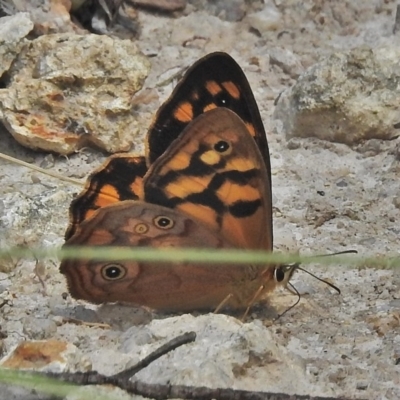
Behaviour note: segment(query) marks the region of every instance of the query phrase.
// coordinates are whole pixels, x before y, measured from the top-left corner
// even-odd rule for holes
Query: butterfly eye
[[[154,218],[154,223],[158,228],[167,230],[172,228],[174,226],[174,222],[171,218],[164,216],[156,216],[158,217]]]
[[[104,279],[110,281],[122,279],[126,274],[126,268],[119,264],[109,264],[104,266],[101,270],[101,274]]]
[[[149,229],[148,225],[143,223],[138,223],[134,228],[135,233],[140,234],[145,234]]]
[[[215,151],[222,154],[230,154],[231,150],[232,152],[232,147],[230,143],[226,141],[222,140],[220,140],[213,146]]]
[[[279,268],[275,268],[274,275],[274,279],[275,277],[276,282],[280,283],[281,282],[285,279],[285,273],[281,267],[277,267]]]

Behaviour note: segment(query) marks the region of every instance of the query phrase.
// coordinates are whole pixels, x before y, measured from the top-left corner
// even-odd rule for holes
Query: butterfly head
[[[275,266],[274,273],[274,279],[277,284],[286,288],[292,278],[295,271],[299,268],[299,264],[298,263],[294,263],[292,264],[283,264],[276,267]]]

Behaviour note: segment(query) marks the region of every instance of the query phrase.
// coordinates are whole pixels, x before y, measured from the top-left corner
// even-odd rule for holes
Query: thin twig
[[[195,341],[196,337],[196,332],[188,332],[171,340],[162,346],[157,349],[135,365],[125,370],[110,377],[110,379],[120,380],[129,379],[138,372],[149,365],[152,362],[169,352],[185,344],[190,343]]]
[[[393,29],[393,34],[396,34],[400,29],[400,5],[397,5],[396,12],[395,21]]]
[[[84,186],[84,182],[80,181],[80,180],[64,176],[60,174],[44,169],[32,164],[27,163],[23,161],[7,155],[0,153],[0,158],[1,158],[19,165],[21,165],[29,169],[33,170],[60,180],[80,186]]]

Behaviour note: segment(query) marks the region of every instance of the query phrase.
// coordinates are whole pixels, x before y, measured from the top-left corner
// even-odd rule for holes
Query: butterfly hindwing
[[[69,290],[73,297],[97,303],[121,301],[146,306],[160,310],[171,310],[212,309],[216,307],[232,292],[236,292],[237,273],[242,275],[242,270],[235,266],[222,264],[217,266],[191,262],[172,263],[168,262],[159,263],[155,262],[83,260],[66,259],[61,262],[60,270],[67,278]],[[178,211],[152,204],[139,201],[123,201],[111,206],[102,207],[81,224],[79,234],[73,236],[67,245],[76,246],[84,244],[90,246],[104,246],[162,248],[180,247],[213,248],[231,248],[235,246],[196,220]],[[245,306],[255,289],[253,279],[250,283],[246,292],[243,291],[232,299],[234,304],[239,307]],[[256,271],[250,271],[246,276],[256,278]]]

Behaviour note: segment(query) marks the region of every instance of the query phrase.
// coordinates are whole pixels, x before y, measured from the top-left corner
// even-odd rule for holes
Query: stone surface
[[[276,65],[282,69],[284,73],[288,74],[292,78],[296,79],[303,73],[304,69],[298,57],[289,50],[283,48],[275,47],[268,50],[270,57],[270,62],[272,65]]]
[[[190,0],[190,4],[198,10],[206,10],[210,14],[215,16],[223,20],[230,21],[241,21],[244,17],[246,15],[247,9],[250,5],[244,4],[247,3],[243,0]]]
[[[355,144],[366,139],[391,139],[399,135],[400,111],[399,107],[400,101],[400,67],[398,62],[400,51],[397,47],[390,47],[375,49],[371,49],[367,47],[360,47],[344,53],[335,53],[307,70],[290,89],[286,90],[280,97],[274,112],[274,118],[279,121],[277,130],[289,139],[293,137],[311,137],[350,144]]]
[[[88,144],[93,144],[109,152],[126,151],[130,149],[138,132],[137,122],[131,113],[131,98],[140,88],[149,71],[149,63],[137,50],[136,46],[128,40],[113,39],[105,36],[87,35],[83,36],[67,34],[42,36],[28,44],[10,71],[11,81],[7,89],[0,89],[0,106],[3,116],[3,121],[10,132],[18,142],[30,148],[69,154]]]
[[[120,351],[132,357],[132,366],[135,362],[135,358],[141,358],[158,347],[168,338],[177,336],[185,332],[192,331],[196,332],[196,342],[181,347],[159,359],[147,368],[137,374],[137,379],[148,382],[181,385],[194,385],[198,382],[208,382],[208,387],[221,388],[230,388],[259,391],[268,390],[274,392],[282,391],[289,393],[306,394],[312,382],[306,372],[304,359],[289,354],[283,346],[278,345],[274,335],[259,322],[243,324],[235,318],[223,315],[215,315],[209,314],[195,317],[188,315],[160,320],[154,320],[146,326],[146,340],[138,340],[138,337],[143,337],[143,329],[136,327],[127,330],[120,338]],[[322,388],[316,389],[315,394],[323,392]],[[290,368],[291,374],[285,374]],[[136,352],[139,347],[141,352]]]
[[[8,10],[12,13],[15,12],[21,12],[28,13],[33,25],[33,31],[35,35],[39,35],[68,32],[82,33],[85,31],[72,22],[70,16],[71,0],[8,0],[9,4]]]
[[[26,42],[25,38],[33,28],[33,23],[30,18],[28,13],[19,13],[13,16],[4,17],[0,18],[0,78],[9,69],[14,60],[18,55],[20,53]]]
[[[57,340],[47,340],[45,341],[27,341],[20,344],[7,356],[0,361],[0,366],[4,368],[27,370],[33,370],[47,372],[69,372],[89,370],[91,365],[79,354],[78,349],[70,343]]]
[[[5,357],[22,340],[31,340],[28,317],[33,317],[32,325],[47,317],[57,324],[55,339],[75,344],[95,369],[110,373],[121,371],[176,335],[189,329],[197,329],[199,343],[186,345],[166,356],[168,371],[163,375],[166,362],[162,357],[152,368],[153,375],[198,385],[225,384],[234,381],[237,386],[250,384],[268,390],[263,369],[270,370],[272,359],[282,368],[286,357],[288,368],[276,378],[275,386],[304,375],[308,394],[322,393],[335,398],[399,400],[399,379],[400,329],[398,325],[400,274],[398,269],[375,269],[368,265],[357,268],[342,265],[338,259],[331,259],[332,265],[303,265],[306,269],[320,277],[330,280],[342,290],[341,296],[331,292],[330,288],[302,271],[296,272],[292,283],[303,292],[299,304],[277,320],[273,320],[298,299],[285,291],[278,291],[270,296],[269,303],[257,305],[244,325],[224,315],[165,315],[113,305],[98,307],[73,300],[68,296],[64,278],[59,273],[57,260],[46,260],[42,285],[34,273],[35,261],[11,259],[6,269],[8,278],[0,309],[1,330],[5,336],[0,350]],[[263,31],[262,36],[250,27],[246,18],[240,22],[223,21],[208,12],[206,8],[199,12],[187,6],[184,17],[173,17],[145,11],[138,11],[142,29],[137,45],[152,58],[152,69],[145,86],[158,94],[144,104],[135,95],[133,113],[141,131],[145,132],[160,103],[169,96],[183,70],[207,52],[218,50],[228,51],[244,69],[255,94],[267,132],[271,155],[273,190],[275,249],[310,254],[322,254],[347,249],[357,249],[360,256],[399,256],[399,214],[400,172],[398,140],[376,142],[359,152],[343,144],[299,137],[287,140],[283,135],[272,134],[274,102],[280,93],[295,83],[294,79],[278,65],[270,63],[269,49],[280,48],[291,51],[305,68],[319,62],[322,57],[365,44],[375,49],[398,45],[399,41],[392,33],[396,4],[392,1],[365,2],[360,0],[337,2],[310,0],[275,1],[281,17],[279,30]],[[35,246],[61,245],[68,218],[68,204],[81,189],[69,183],[35,173],[39,181],[26,169],[1,160],[0,211],[0,244],[4,247],[11,244]],[[87,148],[69,157],[52,157],[23,148],[0,126],[0,151],[67,176],[83,178],[104,160],[104,154]],[[43,399],[43,394],[23,394],[21,389],[13,399]],[[96,397],[94,388],[86,388],[81,398]],[[0,391],[9,400],[9,386],[2,385]],[[135,147],[143,148],[142,138],[135,140]],[[201,34],[204,39],[195,39],[190,32]],[[112,393],[101,387],[101,394]],[[150,375],[146,368],[141,376]],[[291,362],[296,366],[292,375]]]
[[[283,19],[282,15],[280,11],[276,6],[273,1],[269,0],[263,9],[257,12],[249,14],[246,19],[250,26],[260,34],[261,36],[268,35],[270,31],[276,31],[283,27]]]

